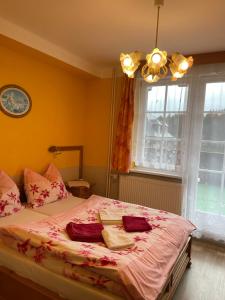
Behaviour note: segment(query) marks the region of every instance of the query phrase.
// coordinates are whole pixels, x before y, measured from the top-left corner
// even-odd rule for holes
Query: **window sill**
[[[180,182],[181,184],[182,180],[182,177],[178,175],[172,174],[174,173],[164,172],[155,172],[151,170],[147,170],[139,168],[135,168],[130,170],[130,175],[136,175],[136,174],[140,176],[141,175],[149,176],[150,177],[154,177],[160,179],[160,178],[164,180]]]

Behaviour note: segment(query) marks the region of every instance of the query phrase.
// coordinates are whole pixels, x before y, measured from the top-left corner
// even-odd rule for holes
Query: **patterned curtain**
[[[130,168],[131,162],[131,148],[132,134],[134,115],[134,95],[135,79],[129,78],[125,76],[123,84],[122,95],[119,114],[116,134],[115,145],[113,155],[112,164],[112,168],[117,171],[125,173],[128,173]]]

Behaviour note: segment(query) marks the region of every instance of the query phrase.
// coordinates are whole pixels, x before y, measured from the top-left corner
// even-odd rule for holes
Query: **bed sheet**
[[[40,265],[35,263],[31,260],[25,256],[20,255],[15,251],[9,248],[0,242],[0,266],[2,266],[13,271],[18,275],[24,278],[29,279],[36,283],[56,293],[63,298],[70,300],[82,300],[86,299],[99,300],[122,300],[122,298],[118,296],[114,295],[110,293],[105,290],[100,290],[92,286],[76,281],[70,279],[55,273],[45,268]]]
[[[12,215],[0,218],[0,226],[15,225],[21,225],[26,224],[28,223],[42,220],[46,218],[46,215],[44,215],[26,208],[24,208],[24,209]]]
[[[60,200],[50,203],[47,204],[37,208],[28,208],[32,211],[35,211],[39,213],[44,214],[48,216],[52,216],[70,210],[76,206],[86,201],[86,199],[84,199],[72,196],[73,195],[69,195],[67,199]]]

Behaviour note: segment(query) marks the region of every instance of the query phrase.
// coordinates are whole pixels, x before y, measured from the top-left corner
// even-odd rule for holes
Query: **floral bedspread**
[[[21,226],[9,226],[0,228],[0,237],[5,244],[54,272],[61,274],[74,280],[93,285],[98,288],[102,288],[123,298],[142,299],[152,300],[157,298],[167,278],[169,272],[186,242],[188,237],[195,228],[193,224],[181,217],[164,211],[152,209],[138,205],[130,204],[98,196],[93,195],[88,200],[72,209],[68,212],[59,214],[40,221]],[[98,213],[100,209],[109,209],[112,208],[119,208],[124,211],[124,215],[145,216],[152,227],[152,231],[140,233],[126,233],[132,238],[135,243],[133,247],[117,251],[110,250],[102,243],[91,243],[75,242],[70,240],[66,233],[65,228],[68,223],[72,221],[78,223],[94,223],[99,221]],[[122,225],[105,225],[110,226],[119,231],[124,230]]]

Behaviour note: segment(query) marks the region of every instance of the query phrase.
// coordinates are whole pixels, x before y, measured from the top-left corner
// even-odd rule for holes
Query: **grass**
[[[220,197],[220,188],[215,186],[203,184],[199,184],[198,186],[197,199],[196,207],[199,211],[211,213],[216,214],[221,214],[225,216],[225,189],[222,196],[222,202],[221,204]]]

